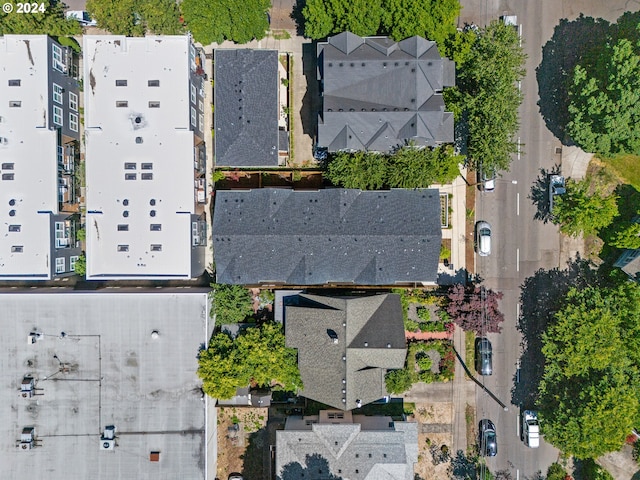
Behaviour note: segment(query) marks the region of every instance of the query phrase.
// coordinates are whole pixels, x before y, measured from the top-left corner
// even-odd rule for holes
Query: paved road
[[[490,418],[495,422],[498,432],[499,454],[487,462],[492,471],[509,470],[514,479],[530,477],[539,470],[545,473],[549,465],[558,459],[557,449],[543,442],[538,450],[526,448],[519,438],[519,406],[511,403],[511,391],[514,386],[520,350],[521,337],[516,328],[516,320],[519,310],[520,285],[539,268],[550,269],[559,266],[559,235],[556,227],[533,219],[537,209],[528,198],[541,168],[548,170],[561,161],[561,154],[555,150],[562,144],[548,129],[539,111],[536,71],[542,60],[542,47],[552,36],[561,18],[575,19],[580,13],[613,21],[626,10],[640,10],[639,1],[610,0],[606,1],[592,0],[510,0],[462,0],[461,26],[465,22],[483,25],[505,13],[516,14],[523,25],[523,45],[528,56],[526,65],[527,75],[521,85],[525,100],[520,110],[521,122],[520,138],[523,145],[521,158],[514,158],[511,171],[503,176],[492,193],[483,193],[477,197],[476,213],[477,219],[490,221],[493,229],[493,252],[491,256],[477,259],[477,269],[488,287],[501,291],[505,294],[501,306],[506,318],[502,334],[490,335],[494,348],[494,375],[485,379],[486,385],[509,407],[507,412],[478,388],[476,395],[478,418]]]

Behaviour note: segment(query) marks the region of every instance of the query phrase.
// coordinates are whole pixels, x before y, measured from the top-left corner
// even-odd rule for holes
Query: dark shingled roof
[[[366,150],[388,152],[410,140],[421,147],[453,142],[453,114],[444,111],[445,106],[442,97],[442,88],[455,85],[455,67],[452,61],[440,56],[435,42],[416,36],[397,43],[386,37],[360,37],[349,32],[344,32],[318,44],[318,78],[323,81],[323,107],[318,126],[318,145],[327,147],[329,151],[350,150]]]
[[[278,166],[278,118],[279,114],[278,99],[278,53],[274,50],[234,49],[230,50],[216,49],[214,53],[214,65],[215,143],[216,165],[223,166],[243,167]]]
[[[359,400],[363,406],[388,394],[385,387],[384,377],[388,369],[403,368],[406,355],[406,344],[400,295],[390,294],[361,297],[327,297],[300,293],[297,305],[285,307],[285,329],[287,346],[298,349],[298,364],[304,386],[301,395],[333,407],[345,410],[355,409]]]
[[[217,283],[234,284],[282,283],[288,285],[321,285],[331,283],[351,283],[357,285],[390,285],[399,283],[436,282],[441,240],[439,191],[435,189],[368,191],[348,189],[328,189],[311,191],[265,188],[251,191],[217,191],[212,230]]]

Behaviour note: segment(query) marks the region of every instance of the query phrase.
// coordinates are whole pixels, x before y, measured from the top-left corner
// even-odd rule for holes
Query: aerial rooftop
[[[206,442],[205,413],[201,383],[196,375],[198,347],[208,340],[207,293],[184,291],[177,293],[110,293],[106,292],[0,293],[1,328],[0,347],[5,354],[0,357],[0,374],[3,387],[0,391],[0,461],[3,478],[95,479],[205,479]],[[23,428],[35,428],[35,442],[20,443]],[[115,425],[115,438],[110,442],[105,427]],[[158,452],[158,462],[150,453]]]

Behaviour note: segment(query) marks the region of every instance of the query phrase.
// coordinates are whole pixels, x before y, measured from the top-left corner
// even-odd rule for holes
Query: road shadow
[[[553,174],[560,174],[560,165],[556,164],[552,168],[547,170],[542,168],[540,169],[539,174],[532,186],[528,197],[536,207],[536,211],[533,218],[546,224],[552,220],[549,201],[549,176]]]
[[[296,34],[299,36],[304,36],[305,19],[302,12],[306,4],[306,0],[297,0],[294,5],[292,11],[290,15],[291,19],[295,22],[296,28]]]
[[[515,376],[511,403],[526,408],[534,408],[536,403],[538,389],[544,370],[544,357],[542,353],[542,335],[553,321],[555,313],[563,308],[565,296],[571,287],[583,288],[589,285],[599,285],[602,279],[597,270],[593,270],[593,264],[587,260],[578,257],[568,262],[565,269],[539,270],[532,276],[527,278],[521,286],[522,291],[520,296],[521,310],[516,326],[522,336],[520,366]]]
[[[555,28],[553,36],[542,48],[542,60],[536,71],[539,98],[538,107],[547,127],[564,145],[571,145],[565,130],[566,125],[569,121],[568,108],[568,85],[572,78],[574,67],[585,58],[589,56],[595,47],[602,46],[606,41],[607,35],[610,31],[610,23],[600,18],[586,17],[582,15],[571,22],[563,18]]]
[[[311,455],[306,455],[304,466],[297,462],[293,462],[285,465],[280,473],[276,478],[278,480],[298,480],[307,478],[311,479],[320,478],[328,480],[342,480],[342,477],[331,474],[328,460],[319,454],[313,454]]]
[[[308,135],[315,138],[317,132],[318,122],[318,115],[320,108],[320,102],[319,85],[316,68],[317,64],[316,42],[302,44],[302,51],[303,73],[306,79],[307,87],[302,100],[301,119],[304,134]]]

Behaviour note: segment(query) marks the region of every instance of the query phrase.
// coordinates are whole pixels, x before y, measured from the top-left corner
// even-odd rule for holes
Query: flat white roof
[[[207,339],[208,306],[206,293],[113,293],[109,292],[0,293],[0,332],[0,383],[0,462],[3,478],[92,479],[204,479],[206,471],[206,402],[202,399],[201,383],[196,374],[198,349]],[[33,449],[22,449],[17,441],[24,427],[35,427],[37,443]],[[100,438],[107,425],[116,425],[115,448],[102,451]],[[35,394],[31,399],[20,396],[21,384],[26,374],[35,378]],[[34,344],[28,344],[27,339],[32,331],[40,335]],[[151,451],[161,452],[159,462],[150,462]]]
[[[47,37],[43,35],[0,35],[0,139],[0,158],[2,174],[13,174],[13,180],[0,180],[0,254],[0,280],[25,279],[31,278],[50,279],[51,265],[50,215],[46,212],[58,213],[57,180],[57,132],[47,128],[48,108],[48,54]],[[19,80],[19,86],[8,86],[10,80]],[[9,107],[11,101],[20,102],[20,107]],[[19,231],[10,231],[10,225],[19,225]],[[22,253],[13,250],[21,246]]]
[[[84,75],[86,168],[86,203],[87,279],[156,279],[191,278],[191,214],[195,212],[194,183],[194,133],[189,130],[190,116],[189,58],[190,36],[150,36],[142,38],[129,38],[122,36],[84,36]]]

